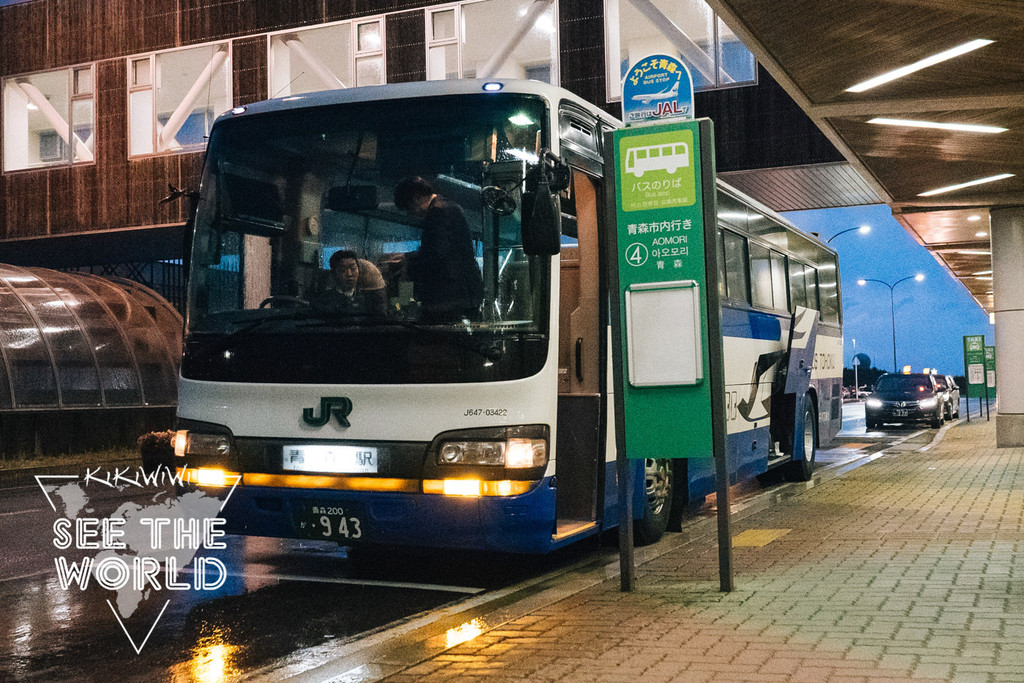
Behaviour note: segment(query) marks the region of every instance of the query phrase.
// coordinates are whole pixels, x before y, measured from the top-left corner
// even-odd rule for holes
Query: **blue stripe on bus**
[[[722,322],[723,336],[729,337],[770,340],[781,340],[781,321],[778,316],[757,311],[722,307]]]

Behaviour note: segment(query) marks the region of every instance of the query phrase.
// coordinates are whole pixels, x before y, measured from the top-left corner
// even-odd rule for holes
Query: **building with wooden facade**
[[[0,195],[0,262],[124,276],[152,286],[180,308],[183,277],[181,259],[188,200],[165,200],[174,188],[191,189],[198,181],[206,136],[215,117],[236,105],[317,90],[430,79],[493,76],[531,78],[556,83],[617,115],[622,74],[640,57],[655,52],[679,54],[695,74],[697,116],[710,116],[716,124],[718,169],[730,182],[778,210],[864,204],[878,201],[828,141],[702,0],[469,0],[461,2],[326,0],[280,3],[258,0],[182,1],[84,0],[74,3],[51,0],[10,1],[0,6],[2,115]]]

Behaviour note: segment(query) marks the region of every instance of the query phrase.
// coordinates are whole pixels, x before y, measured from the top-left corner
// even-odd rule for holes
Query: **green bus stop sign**
[[[713,452],[711,356],[721,356],[721,335],[718,315],[717,282],[709,282],[708,263],[712,265],[711,278],[715,280],[715,206],[713,145],[709,119],[658,124],[617,130],[611,134],[616,180],[614,246],[618,261],[616,321],[618,366],[616,392],[620,392],[626,454],[631,458],[712,458]]]

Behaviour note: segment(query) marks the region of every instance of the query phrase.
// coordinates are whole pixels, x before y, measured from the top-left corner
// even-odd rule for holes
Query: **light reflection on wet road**
[[[0,680],[194,681],[211,682],[229,680],[303,648],[352,637],[487,590],[509,585],[569,564],[594,552],[596,541],[547,558],[514,559],[437,553],[413,555],[383,553],[358,560],[347,558],[343,550],[330,543],[227,536],[225,549],[198,553],[219,558],[229,570],[224,584],[214,591],[162,591],[151,596],[124,622],[130,641],[111,609],[114,592],[95,585],[81,591],[76,585],[62,590],[54,568],[54,557],[64,553],[70,562],[82,556],[54,549],[52,523],[57,517],[37,486],[0,491],[0,537],[5,539],[4,553],[0,554],[0,643]],[[910,429],[865,433],[862,406],[846,406],[843,433],[831,449],[818,452],[820,465],[849,461],[914,432]],[[130,499],[143,502],[152,496],[108,490],[89,497],[96,517],[108,516]],[[757,485],[744,488],[740,495],[757,495]],[[146,644],[138,655],[131,642]]]

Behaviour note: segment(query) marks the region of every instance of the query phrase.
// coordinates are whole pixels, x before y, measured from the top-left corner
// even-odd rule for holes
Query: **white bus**
[[[317,93],[248,105],[219,118],[211,133],[194,220],[184,355],[181,369],[175,463],[199,484],[221,490],[241,476],[223,513],[233,533],[326,539],[349,545],[422,546],[544,553],[612,527],[617,519],[604,198],[612,191],[603,163],[602,135],[619,122],[567,91],[536,82],[435,81]],[[838,431],[842,349],[835,252],[722,183],[718,193],[729,458],[735,477],[753,476],[779,466],[795,479],[809,478],[817,447]],[[395,207],[394,188],[410,176],[430,183],[450,218],[462,214],[480,284],[474,308],[446,318],[431,314],[426,288],[410,266],[429,250],[424,221]],[[643,543],[660,538],[672,516],[714,490],[714,469],[708,454],[664,454],[683,458],[636,461],[636,532]],[[382,308],[334,308],[322,299],[333,254],[356,255],[360,288],[384,303]],[[814,354],[814,370],[800,394],[786,394],[782,375],[797,352]],[[565,174],[553,173],[561,207],[554,207],[536,168],[551,153],[564,163]],[[440,260],[433,275],[450,278],[454,272]]]

